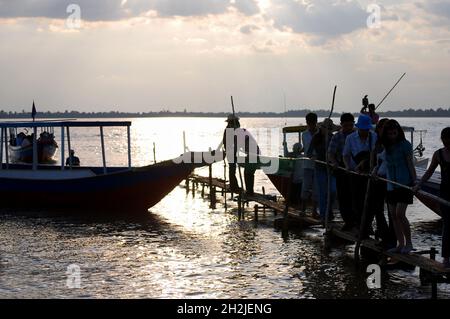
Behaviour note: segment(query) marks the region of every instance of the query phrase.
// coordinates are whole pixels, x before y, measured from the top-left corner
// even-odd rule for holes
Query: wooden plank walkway
[[[430,249],[430,251],[405,254],[391,253],[384,250],[379,241],[369,238],[361,241],[361,246],[371,250],[384,258],[402,262],[409,265],[420,268],[421,279],[422,281],[422,273],[429,274],[430,281],[432,285],[432,297],[437,298],[437,282],[450,282],[450,269],[444,268],[443,265],[435,260],[435,249]],[[243,208],[245,202],[254,202],[263,206],[255,205],[255,222],[258,218],[259,210],[268,208],[277,213],[281,213],[285,220],[293,220],[307,227],[321,225],[321,221],[292,207],[286,207],[285,203],[274,200],[263,194],[255,193],[251,195],[242,194],[241,202],[237,206]],[[221,189],[222,194],[231,193],[230,186],[224,180],[220,179],[196,175],[191,175],[189,178],[193,183],[202,184],[202,195],[204,192],[204,187],[211,185],[214,192],[210,199],[215,204],[216,189]],[[341,223],[331,222],[329,230],[326,234],[346,240],[355,245],[358,241],[358,232],[341,231]],[[426,257],[425,253],[430,254],[430,258]],[[189,182],[187,179],[187,186]]]
[[[408,254],[404,254],[392,253],[388,252],[381,247],[380,242],[374,239],[369,238],[361,241],[361,246],[368,248],[387,257],[403,262],[412,266],[416,266],[427,271],[437,274],[441,274],[450,273],[450,269],[444,268],[442,264],[436,261],[426,257],[421,254],[413,253]],[[332,234],[336,236],[355,243],[358,241],[358,234],[346,231],[342,231],[339,226],[335,225],[331,225],[331,230]]]

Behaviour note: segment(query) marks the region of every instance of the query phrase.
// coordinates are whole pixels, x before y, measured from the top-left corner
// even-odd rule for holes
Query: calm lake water
[[[178,186],[172,193],[138,220],[100,220],[48,215],[44,212],[24,212],[0,211],[0,297],[5,298],[279,298],[429,298],[431,288],[420,284],[417,271],[389,271],[380,290],[368,290],[365,281],[367,276],[364,271],[355,269],[352,258],[352,247],[337,247],[326,253],[323,248],[321,228],[293,231],[285,236],[271,226],[274,217],[268,212],[256,225],[249,214],[246,221],[239,221],[233,209],[226,212],[220,203],[214,211],[198,194],[194,197]],[[218,146],[225,124],[222,118],[163,118],[158,119],[132,119],[132,151],[133,165],[145,165],[153,162],[153,142],[156,146],[156,157],[158,161],[178,156],[183,150],[182,134],[185,130],[188,148],[199,151]],[[416,248],[440,247],[440,222],[436,215],[416,201],[408,211]],[[259,137],[263,153],[277,156],[281,151],[281,133],[276,130],[285,125],[285,119],[242,119],[242,125]],[[72,129],[72,145],[84,165],[102,165],[99,132],[93,129]],[[450,125],[450,119],[400,119],[401,124],[429,131],[423,138],[428,158],[440,145],[439,135],[442,128]],[[107,164],[113,166],[125,165],[127,160],[126,129],[106,129]],[[81,288],[67,288],[67,270],[70,265],[80,266]],[[256,191],[265,186],[267,193],[277,193],[262,172],[257,172]],[[439,284],[439,298],[450,298],[450,285]],[[216,176],[223,177],[223,164],[216,164],[213,171]],[[303,119],[287,119],[287,125],[303,124]],[[199,174],[207,174],[206,170],[198,170]]]

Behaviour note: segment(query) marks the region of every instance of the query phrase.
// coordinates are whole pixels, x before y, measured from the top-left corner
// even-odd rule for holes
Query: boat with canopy
[[[143,212],[155,205],[191,174],[195,167],[203,166],[203,163],[189,163],[175,159],[165,161],[142,167],[132,167],[130,130],[131,122],[125,121],[38,121],[34,122],[0,122],[0,202],[2,208],[9,208],[26,207],[35,209],[40,208],[64,208],[76,209],[85,208],[99,210],[130,212],[135,211]],[[94,128],[99,128],[101,145],[102,163],[100,167],[72,165],[72,161],[65,162],[66,150],[71,150],[70,128]],[[108,167],[105,152],[104,129],[110,127],[122,127],[126,128],[128,164],[126,167]],[[61,136],[59,148],[61,164],[43,164],[40,160],[37,133],[43,128],[53,131],[59,129]],[[14,162],[10,152],[9,142],[12,136],[7,133],[15,129],[32,129],[32,151],[30,163],[20,163]]]

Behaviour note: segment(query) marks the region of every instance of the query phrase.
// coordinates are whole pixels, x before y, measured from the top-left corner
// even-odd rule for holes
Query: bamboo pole
[[[225,212],[226,212],[228,208],[227,207],[227,195],[226,186],[227,178],[226,173],[227,167],[226,160],[224,157],[224,189],[223,187],[224,193],[223,197],[224,199],[224,204]]]
[[[331,207],[331,180],[332,178],[331,169],[329,165],[326,166],[327,172],[327,203],[326,207],[325,224],[325,229],[328,233],[329,227],[329,214]],[[329,163],[328,147],[329,143],[329,131],[328,127],[325,128],[326,132],[326,145],[325,149],[326,155],[326,162]],[[334,88],[332,103],[331,110],[328,118],[330,120],[334,110],[337,87],[336,85]]]
[[[400,82],[403,78],[403,77],[407,75],[406,74],[405,72],[395,84],[392,88],[381,101],[376,107],[375,109],[376,111],[387,98]]]
[[[241,185],[240,194],[240,198],[242,198],[242,194],[244,187],[244,185],[242,175],[241,168],[239,164],[240,163],[234,163],[237,165],[239,176],[240,181]],[[232,110],[234,119],[235,119],[236,117],[235,113],[235,109],[233,96],[231,96],[231,98]],[[236,129],[236,125],[235,120],[233,122],[233,128]],[[233,154],[234,158],[236,155],[236,154]],[[233,146],[237,147],[236,146],[236,145]],[[233,143],[234,144],[234,140]],[[233,152],[234,153],[234,149]]]
[[[6,128],[1,128],[0,139],[0,170],[3,169],[3,142],[4,134],[4,130],[6,130]]]
[[[34,127],[33,130],[33,162],[32,166],[33,170],[37,170],[38,163],[38,159],[37,140],[37,127]],[[6,159],[8,164],[8,156],[6,153]]]
[[[132,164],[131,151],[131,137],[130,126],[127,126],[127,143],[128,161],[128,168],[132,169],[131,168]]]
[[[65,168],[65,133],[64,126],[62,126],[61,129],[61,170],[64,170]]]
[[[71,154],[71,146],[70,129],[68,125],[67,128],[67,141],[69,153],[69,166],[71,170],[73,165],[72,160],[73,160]],[[102,148],[104,147],[102,141]]]
[[[374,178],[372,179],[383,181],[399,187],[413,191],[413,188],[409,186],[405,185],[399,183],[379,176],[367,174],[358,173],[354,171],[352,171],[342,167],[337,167],[335,168],[354,175],[364,176],[368,178]],[[450,207],[450,202],[443,199],[437,196],[421,190],[420,189],[417,193],[424,196],[436,201],[440,204]],[[320,163],[326,165],[332,166],[331,164],[327,164],[326,162],[318,160],[314,160],[315,162]]]
[[[102,155],[103,169],[105,175],[107,173],[106,162],[105,148],[104,137],[103,126],[100,126],[101,144]]]
[[[355,259],[357,261],[359,261],[361,243],[365,232],[367,221],[367,216],[369,208],[369,200],[371,189],[372,182],[371,178],[368,178],[365,195],[364,202],[363,210],[361,220],[359,231],[354,253]]]

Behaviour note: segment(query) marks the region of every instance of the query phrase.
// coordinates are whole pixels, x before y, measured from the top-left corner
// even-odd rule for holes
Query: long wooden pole
[[[325,228],[328,232],[329,218],[329,213],[331,209],[331,169],[329,165],[326,166],[327,170],[327,202],[326,209],[325,224]],[[326,162],[329,163],[328,147],[329,143],[329,129],[330,128],[326,127],[326,146],[325,150],[326,154]],[[333,95],[332,104],[330,112],[328,119],[330,119],[332,115],[334,110],[337,87],[336,85],[334,88]]]
[[[376,180],[384,181],[385,182],[390,183],[399,187],[413,191],[413,188],[409,186],[401,184],[397,182],[388,179],[373,175],[357,173],[357,172],[349,170],[345,168],[341,167],[337,167],[336,169],[338,169],[354,175],[364,176],[368,178],[372,178]],[[450,207],[450,202],[443,199],[437,196],[421,190],[420,189],[417,193],[433,200],[439,203],[448,207]],[[320,163],[324,165],[331,165],[323,161],[317,160],[313,160],[317,163]]]
[[[400,82],[406,75],[406,74],[405,72],[395,84],[392,88],[381,101],[376,107],[375,110],[379,108],[381,105],[387,98]]]
[[[37,168],[38,162],[38,158],[37,141],[37,127],[34,127],[33,130],[33,165],[32,163],[33,170],[36,170]]]
[[[104,137],[103,126],[100,126],[101,144],[102,155],[103,169],[105,175],[107,173],[106,162],[105,148]]]
[[[71,154],[71,146],[70,129],[68,125],[67,128],[67,140],[69,155],[69,166],[71,170],[73,165],[72,160],[73,160]]]
[[[5,150],[5,159],[6,167],[8,170],[9,166],[9,150],[8,135],[7,128],[5,128],[4,136],[5,142],[4,140]]]
[[[4,136],[3,131],[4,133],[4,128],[1,128],[0,139],[0,171],[3,167],[3,140]],[[6,128],[5,129],[6,131]]]
[[[64,126],[62,126],[61,129],[61,170],[64,170],[65,168],[65,133]]]
[[[239,164],[240,163],[234,163],[237,165],[238,169],[241,186],[241,194],[244,187],[242,175],[241,168]],[[232,95],[231,97],[231,102],[232,106],[233,118],[236,119],[235,111],[234,100]],[[233,128],[236,129],[236,120],[234,120],[233,123]],[[234,157],[236,154],[233,154]],[[237,146],[235,145],[234,145],[235,147]],[[233,152],[234,153],[234,149]]]
[[[131,151],[131,137],[130,126],[127,126],[127,143],[128,161],[128,168],[132,169],[131,168],[132,164]]]
[[[372,181],[371,178],[368,178],[367,183],[363,209],[360,226],[357,241],[355,247],[354,256],[356,261],[359,261],[360,252],[360,248],[363,237],[365,235],[367,220],[367,216],[369,209],[369,199],[372,185]]]

